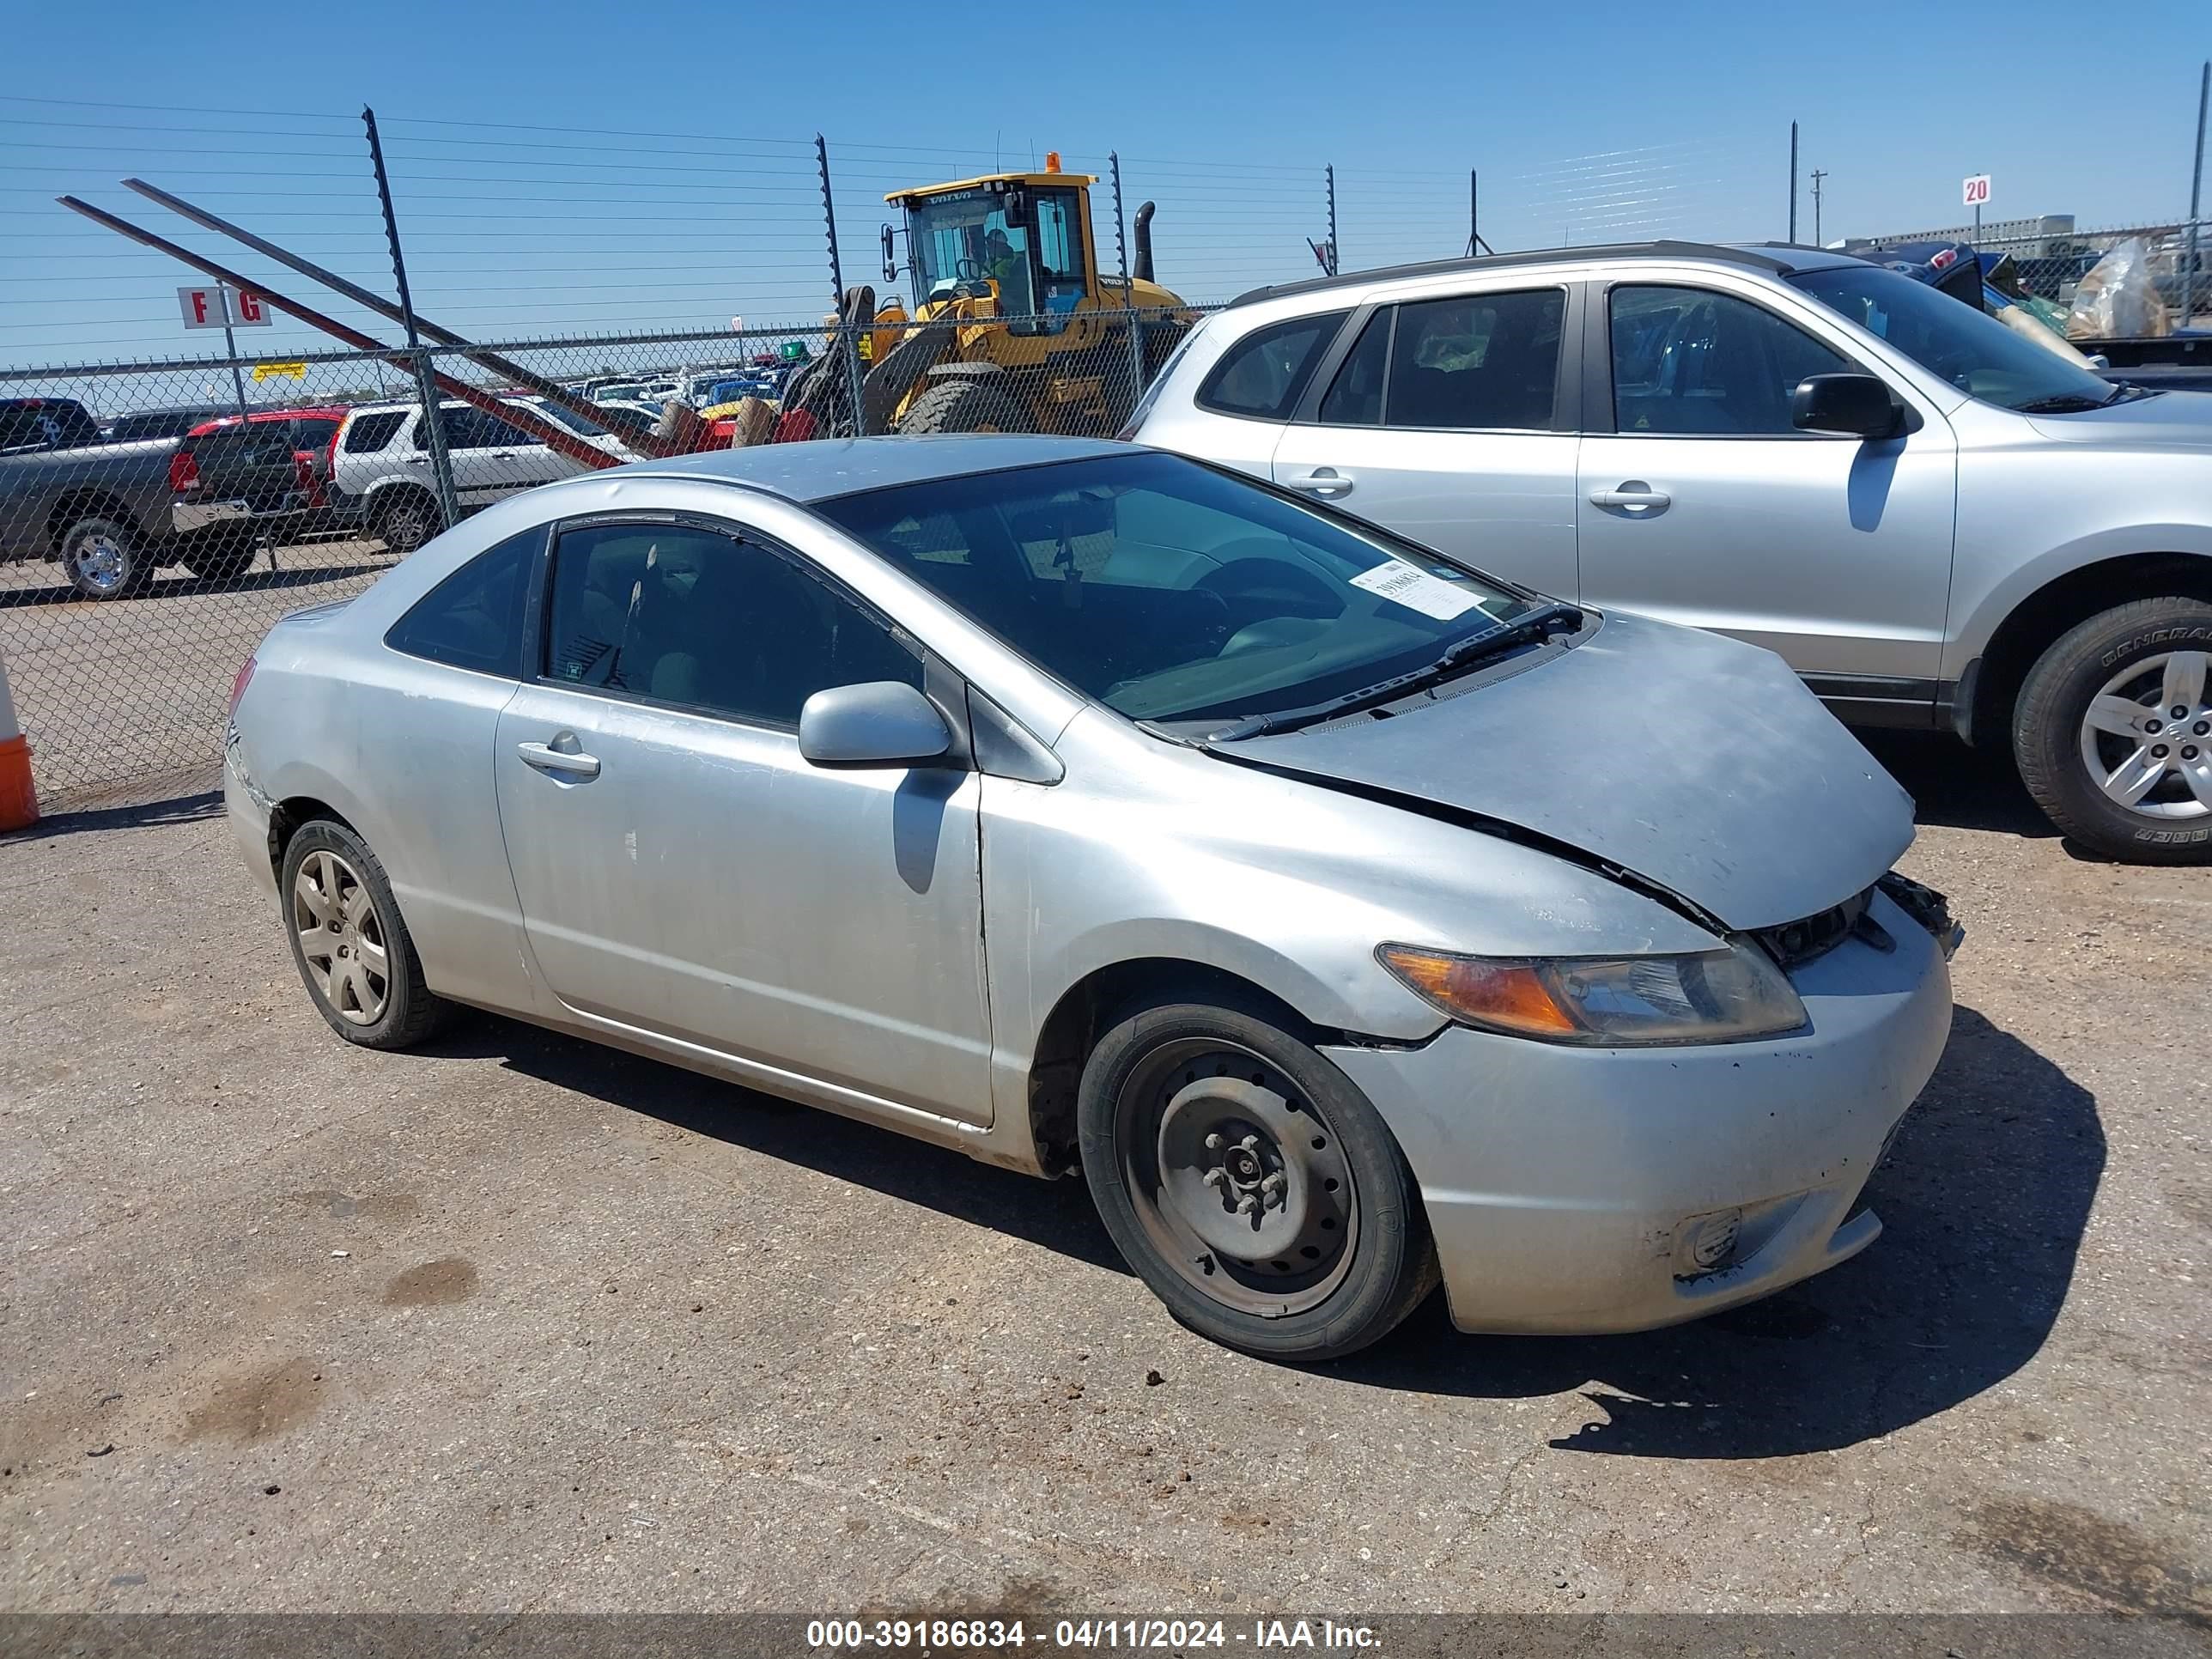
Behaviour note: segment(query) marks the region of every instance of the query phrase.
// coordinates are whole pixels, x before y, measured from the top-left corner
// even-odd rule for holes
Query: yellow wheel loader
[[[876,306],[874,290],[861,285],[846,292],[841,320],[858,327],[862,429],[872,434],[1007,431],[1109,436],[1125,423],[1138,396],[1194,320],[1179,297],[1152,281],[1149,201],[1136,212],[1134,270],[1128,281],[1103,274],[1089,197],[1095,176],[1061,173],[1054,153],[1042,172],[998,173],[896,192],[885,200],[904,211],[905,225],[882,228],[884,282],[910,276],[915,304]],[[854,368],[848,352],[833,348],[786,402],[811,410],[821,428],[849,433]]]

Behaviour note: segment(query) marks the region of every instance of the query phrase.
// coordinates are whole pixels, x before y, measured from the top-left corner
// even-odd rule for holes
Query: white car
[[[412,401],[363,404],[350,410],[337,439],[332,458],[331,488],[335,507],[342,516],[361,521],[396,554],[409,554],[445,527],[420,404]],[[534,438],[471,405],[456,401],[441,404],[441,410],[457,503],[466,513],[538,484],[579,475],[587,469]],[[635,458],[612,434],[535,397],[507,397],[502,401],[573,430],[584,441],[625,460]]]

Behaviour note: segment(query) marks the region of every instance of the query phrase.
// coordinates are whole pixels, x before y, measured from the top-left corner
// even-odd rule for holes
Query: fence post
[[[1787,241],[1792,245],[1796,243],[1798,196],[1798,124],[1794,120],[1790,125],[1790,191]]]
[[[1133,303],[1133,284],[1128,263],[1122,189],[1117,152],[1109,152],[1109,166],[1114,202],[1117,254],[1124,305],[1129,314],[1129,338],[1133,380],[1132,404],[1145,392],[1146,377],[1143,368],[1142,321]]]
[[[2212,60],[2206,60],[2200,73],[2200,94],[2190,207],[2190,226],[2185,256],[2185,268],[2181,289],[2182,305],[2178,325],[2185,329],[2191,325],[2195,307],[2195,281],[2199,258],[2201,199],[2206,141],[2208,102],[2212,102]]]
[[[365,106],[362,114],[394,274],[398,302],[409,352],[422,405],[422,416],[441,517],[447,528],[459,522],[459,513],[443,424],[440,397],[434,381],[430,353],[421,345],[380,140],[373,108]]]
[[[826,143],[823,135],[817,131],[816,141],[819,176],[825,220],[829,259],[833,287],[833,311],[838,319],[838,337],[846,356],[852,407],[854,436],[866,436],[862,402],[863,375],[860,368],[858,330],[844,315],[845,295]]]
[[[1335,191],[1333,164],[1325,166],[1328,240],[1328,258],[1326,273],[1333,277],[1339,274],[1340,260]]]

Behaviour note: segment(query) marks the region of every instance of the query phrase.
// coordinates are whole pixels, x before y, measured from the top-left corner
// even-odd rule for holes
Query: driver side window
[[[1848,372],[1853,366],[1839,354],[1765,309],[1734,295],[1692,288],[1623,286],[1613,289],[1608,301],[1616,429],[1624,435],[1797,435],[1790,420],[1791,396],[1798,382],[1813,374]]]

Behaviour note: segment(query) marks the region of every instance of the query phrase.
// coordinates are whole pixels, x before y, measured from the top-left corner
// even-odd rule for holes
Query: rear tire
[[[131,527],[108,516],[88,514],[73,520],[57,538],[56,545],[64,574],[71,586],[82,598],[101,600],[133,597],[145,590],[155,571]]]
[[[381,1050],[404,1049],[423,1042],[449,1022],[456,1007],[432,993],[381,863],[357,834],[335,820],[315,819],[301,827],[286,846],[279,875],[280,906],[295,964],[319,1012],[340,1036],[359,1046]]]
[[[938,433],[1027,433],[1036,429],[1026,407],[999,376],[942,378],[919,395],[898,425],[902,435]]]
[[[1341,1358],[1381,1340],[1407,1317],[1436,1285],[1437,1273],[1419,1189],[1393,1136],[1358,1088],[1322,1055],[1254,1010],[1175,1002],[1133,1006],[1103,1035],[1086,1061],[1078,1092],[1082,1168],[1103,1220],[1127,1261],[1180,1322],[1215,1342],[1267,1358],[1307,1364]]]
[[[445,527],[436,501],[426,492],[410,486],[386,491],[374,499],[371,507],[371,528],[391,552],[403,558],[419,549]]]
[[[234,580],[250,568],[259,550],[252,535],[224,535],[209,531],[188,544],[178,554],[177,562],[191,575],[204,582]]]
[[[2029,672],[2015,705],[2012,744],[2021,775],[2036,803],[2063,833],[2090,850],[2118,860],[2147,864],[2212,863],[2212,600],[2169,595],[2121,605],[2082,622],[2049,647]]]

